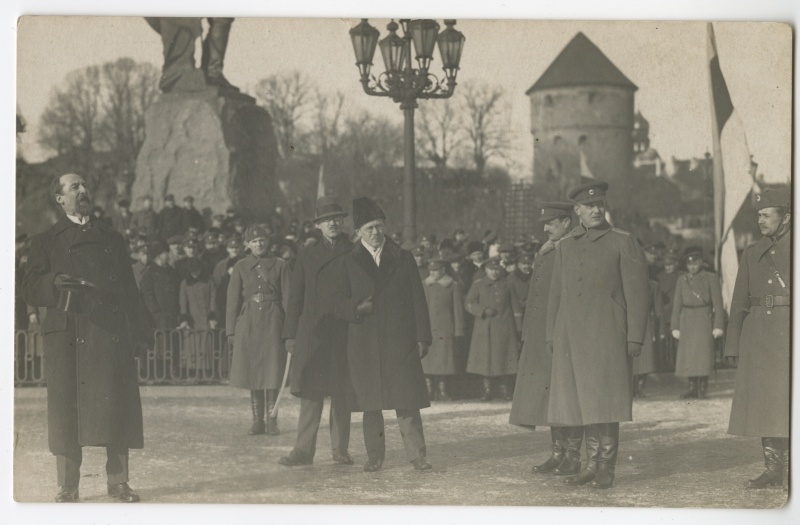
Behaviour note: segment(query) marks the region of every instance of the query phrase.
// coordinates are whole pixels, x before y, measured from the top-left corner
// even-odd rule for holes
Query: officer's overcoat
[[[649,279],[649,283],[652,294],[651,303],[648,313],[648,320],[643,344],[640,355],[632,359],[632,373],[635,375],[644,375],[656,372],[657,368],[656,362],[657,336],[655,328],[658,320],[655,306],[659,298],[657,290],[658,286],[657,282]]]
[[[674,297],[671,324],[671,330],[680,330],[677,355],[675,374],[682,377],[707,376],[713,372],[714,360],[714,340],[712,334],[712,329],[724,329],[724,312],[719,279],[716,274],[701,270],[697,275],[683,274],[678,278]]]
[[[581,227],[559,243],[556,250],[547,314],[547,341],[552,341],[554,347],[548,417],[549,423],[572,425],[627,421],[632,418],[631,360],[627,352],[627,342],[644,343],[650,297],[646,262],[642,249],[629,233],[606,226],[587,230]]]
[[[725,356],[739,356],[730,421],[728,432],[732,434],[759,437],[789,437],[790,396],[790,338],[791,314],[789,306],[750,306],[749,297],[789,296],[791,287],[791,231],[773,244],[769,238],[764,238],[745,249],[741,258],[731,305],[725,349]],[[770,267],[766,255],[770,255],[781,278],[777,277]],[[780,284],[783,279],[786,289]]]
[[[519,340],[518,331],[522,329],[521,309],[513,287],[506,276],[493,281],[487,277],[474,280],[466,299],[466,309],[475,318],[467,367],[467,372],[489,377],[495,377],[516,374],[519,355]],[[486,317],[483,312],[489,308],[497,310],[497,315],[493,317]]]
[[[346,350],[348,323],[329,313],[334,296],[337,291],[341,292],[344,281],[344,256],[352,251],[353,245],[343,234],[331,248],[322,241],[301,251],[296,259],[291,278],[290,292],[283,332],[283,339],[296,339],[291,368],[291,393],[299,397],[313,397],[321,395],[334,395],[341,396],[348,390],[343,386],[348,383]]]
[[[45,375],[47,386],[49,448],[53,454],[63,454],[75,446],[101,446],[111,444],[136,448],[143,448],[142,414],[133,341],[151,339],[132,271],[125,241],[111,226],[99,221],[90,221],[89,226],[78,226],[64,216],[49,229],[33,237],[27,269],[21,288],[22,297],[29,305],[47,308],[41,327],[46,358]],[[66,313],[56,308],[60,296],[54,284],[57,273],[83,278],[97,286],[100,290],[87,295],[80,313]]]
[[[333,312],[349,322],[347,351],[350,376],[355,396],[349,396],[348,403],[352,412],[397,409],[418,409],[430,406],[416,342],[431,342],[432,338],[427,304],[416,264],[412,255],[387,237],[382,253],[379,267],[362,243],[358,242],[345,259],[345,291],[337,295]],[[356,315],[356,306],[371,295],[374,302],[374,314],[359,320]]]
[[[455,338],[464,336],[465,332],[464,317],[464,300],[461,285],[450,276],[445,275],[436,281],[430,276],[422,282],[429,310],[432,335],[433,340],[428,354],[422,361],[423,371],[429,375],[452,375],[458,373],[455,357]]]
[[[545,341],[548,299],[555,255],[555,244],[548,242],[542,248],[534,261],[528,294],[522,331],[523,343],[509,422],[515,425],[530,427],[548,424],[548,409],[551,374],[552,356],[546,347]]]
[[[229,386],[252,390],[275,389],[280,388],[286,359],[285,347],[282,338],[283,325],[288,298],[290,277],[287,265],[283,260],[271,256],[259,258],[251,254],[234,264],[227,291],[226,322],[226,334],[235,336]],[[253,298],[257,294],[263,294],[257,298]]]

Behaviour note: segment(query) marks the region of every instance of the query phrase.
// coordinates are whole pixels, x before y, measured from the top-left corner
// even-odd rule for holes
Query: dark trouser
[[[56,455],[57,463],[57,477],[58,485],[70,488],[77,488],[80,480],[80,468],[82,461],[82,447],[78,447],[64,454]],[[109,485],[127,483],[129,479],[128,474],[128,448],[119,446],[111,445],[106,447],[107,457],[106,470]]]
[[[313,458],[315,454],[318,430],[320,425],[324,401],[324,397],[320,396],[312,399],[301,398],[300,411],[298,426],[298,433],[294,449]],[[331,398],[331,403],[329,425],[330,425],[331,447],[333,451],[341,453],[347,452],[349,446],[351,414],[343,405],[343,403],[335,398]]]
[[[426,449],[423,431],[422,421],[419,409],[397,409],[396,414],[407,458],[409,462],[426,456]],[[382,412],[378,411],[365,411],[363,417],[363,429],[365,445],[369,459],[374,460],[383,460],[385,456],[385,445],[384,420]]]
[[[612,423],[603,423],[586,425],[585,428],[587,455],[588,463],[587,467],[591,470],[603,469],[614,472],[618,454],[619,432],[619,422]]]

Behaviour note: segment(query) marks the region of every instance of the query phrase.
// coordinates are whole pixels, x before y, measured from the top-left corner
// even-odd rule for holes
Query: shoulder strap
[[[782,288],[786,289],[787,287],[785,282],[782,277],[778,271],[770,253],[770,249],[765,253],[765,257],[770,268],[778,280]]]

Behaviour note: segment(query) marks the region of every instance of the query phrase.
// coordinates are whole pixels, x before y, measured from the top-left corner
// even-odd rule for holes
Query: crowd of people
[[[401,249],[399,235],[389,235],[385,214],[373,200],[363,197],[352,202],[354,233],[348,236],[341,227],[347,214],[333,196],[320,198],[312,221],[289,220],[279,206],[265,223],[244,225],[233,208],[206,223],[188,196],[179,209],[170,194],[158,213],[147,198],[142,209],[132,214],[125,200],[109,218],[97,208],[87,211],[88,191],[78,175],[65,175],[54,182],[54,196],[67,215],[43,235],[19,242],[20,296],[29,306],[27,319],[45,333],[67,332],[61,342],[99,340],[99,346],[121,344],[115,307],[124,306],[127,326],[139,329],[133,343],[153,346],[152,330],[224,331],[234,352],[229,385],[251,391],[252,434],[278,435],[278,399],[285,367],[289,366],[291,393],[302,400],[296,447],[278,462],[288,467],[313,463],[324,397],[331,396],[331,443],[334,462],[352,464],[348,450],[351,412],[364,412],[365,471],[379,471],[386,453],[382,410],[396,410],[407,458],[418,471],[429,470],[420,409],[453,398],[454,379],[468,374],[482,378],[482,402],[498,397],[511,402],[510,423],[527,428],[550,426],[552,441],[550,458],[532,468],[533,473],[563,475],[567,484],[605,489],[613,486],[621,422],[632,420],[632,397],[644,396],[645,378],[667,363],[691,384],[681,398],[705,398],[714,361],[714,341],[730,331],[725,355],[742,357],[731,419],[731,433],[764,436],[766,473],[750,483],[753,488],[779,484],[788,467],[788,395],[782,400],[782,380],[770,389],[761,382],[764,370],[750,354],[752,330],[742,312],[755,312],[771,322],[788,307],[787,269],[770,261],[769,294],[747,291],[749,277],[740,275],[727,328],[718,276],[704,267],[703,249],[691,245],[680,253],[668,252],[661,243],[643,247],[628,233],[614,228],[606,221],[605,182],[588,182],[569,191],[569,202],[545,202],[537,217],[548,239],[543,243],[533,234],[506,242],[489,230],[472,239],[463,229],[442,240],[427,233],[412,250]],[[109,493],[126,502],[139,499],[127,485],[127,449],[140,446],[141,408],[137,393],[129,393],[127,411],[138,424],[124,426],[133,437],[107,442],[98,423],[99,436],[68,431],[75,407],[50,410],[51,451],[59,457],[59,502],[76,500],[80,446],[103,444],[109,446]],[[756,206],[760,215],[774,209],[779,221],[762,231],[771,242],[759,256],[773,257],[788,239],[788,196],[767,194]],[[181,357],[181,366],[192,368],[207,366],[203,352]],[[82,309],[70,310],[69,293],[92,297]],[[48,392],[70,382],[47,373]],[[110,282],[110,290],[126,294],[124,304],[102,289]],[[772,337],[788,337],[788,318]],[[762,393],[757,395],[744,382],[755,382]],[[39,308],[47,308],[47,319],[39,323]],[[582,442],[586,448],[586,462],[581,461]],[[778,349],[773,365],[783,358]]]

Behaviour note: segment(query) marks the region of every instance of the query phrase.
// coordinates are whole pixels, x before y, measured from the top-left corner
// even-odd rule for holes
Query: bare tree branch
[[[271,75],[258,81],[256,88],[257,97],[266,107],[272,118],[280,150],[284,157],[292,156],[295,151],[299,149],[298,139],[302,136],[300,122],[312,109],[313,93],[310,80],[302,73],[298,71],[294,71],[287,74],[279,74]]]

